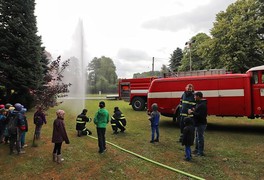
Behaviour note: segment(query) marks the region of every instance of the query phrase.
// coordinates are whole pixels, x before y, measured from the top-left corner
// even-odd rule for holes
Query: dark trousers
[[[99,148],[99,152],[103,152],[106,148],[105,136],[106,128],[99,128],[97,127],[98,144]]]
[[[40,139],[41,129],[42,129],[42,125],[36,125],[35,129],[35,133],[36,139]]]
[[[10,142],[9,146],[10,150],[10,154],[12,154],[15,146],[18,154],[19,152],[20,154],[21,146],[20,140],[20,136],[19,132],[16,134],[10,134],[9,140]]]
[[[61,154],[61,150],[62,142],[60,143],[55,143],[54,145],[53,154],[55,154],[60,155]]]

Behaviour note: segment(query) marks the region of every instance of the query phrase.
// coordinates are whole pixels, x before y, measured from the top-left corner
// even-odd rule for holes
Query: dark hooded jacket
[[[192,119],[187,117],[187,118],[184,119],[184,122],[185,126],[183,130],[183,136],[182,145],[188,146],[192,146],[194,143],[194,139],[195,127],[194,129]]]
[[[202,125],[206,125],[207,123],[207,100],[203,99],[196,102],[196,104],[195,109],[193,113],[194,125],[197,126]]]

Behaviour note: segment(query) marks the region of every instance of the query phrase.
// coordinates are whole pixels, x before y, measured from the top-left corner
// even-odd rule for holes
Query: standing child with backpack
[[[149,119],[151,123],[151,139],[150,143],[159,142],[159,126],[160,114],[158,110],[158,105],[155,103],[153,103],[151,107],[152,107],[152,113],[151,111]],[[155,132],[156,134],[156,139],[155,136]]]
[[[35,135],[36,139],[40,139],[41,130],[44,123],[46,124],[47,123],[45,115],[43,111],[43,109],[40,105],[38,108],[37,106],[37,110],[34,114],[34,118],[35,130]]]
[[[27,118],[25,114],[27,110],[26,108],[22,108],[21,113],[23,115],[24,119],[25,126],[25,130],[22,131],[21,138],[21,149],[25,149],[23,148],[27,147],[27,144],[25,144],[25,140],[26,132],[28,132],[28,123]]]
[[[20,111],[21,111],[23,107],[20,103],[17,103],[13,106],[15,106],[15,109],[9,113],[8,117],[7,118],[8,122],[7,127],[9,135],[10,141],[9,148],[10,146],[10,154],[13,154],[14,147],[16,147],[17,153],[18,155],[26,152],[22,151],[21,150],[21,135],[22,133],[25,129],[25,124],[24,117],[21,113]]]

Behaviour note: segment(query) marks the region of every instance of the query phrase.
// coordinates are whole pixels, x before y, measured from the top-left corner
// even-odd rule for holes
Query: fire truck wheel
[[[132,106],[135,111],[143,111],[145,108],[145,100],[143,98],[139,97],[135,97],[132,102]]]

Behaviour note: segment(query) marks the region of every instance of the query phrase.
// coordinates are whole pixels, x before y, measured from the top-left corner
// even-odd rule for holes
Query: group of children
[[[26,144],[25,143],[25,139],[26,133],[28,130],[28,126],[27,119],[25,115],[25,113],[27,110],[24,106],[19,103],[16,103],[13,107],[13,105],[9,103],[5,105],[1,104],[0,107],[0,143],[2,143],[9,144],[10,154],[13,154],[16,149],[17,153],[17,154],[21,154],[25,153],[24,148],[28,145]]]
[[[17,103],[13,105],[9,103],[5,105],[1,104],[0,107],[0,143],[3,144],[9,144],[9,149],[10,149],[9,153],[12,154],[15,152],[18,154],[22,154],[26,152],[25,151],[24,148],[28,146],[25,142],[26,133],[28,132],[28,123],[27,118],[25,114],[27,110],[22,104],[18,103]],[[34,115],[34,123],[36,126],[35,131],[35,135],[38,140],[40,137],[40,133],[42,125],[47,122],[46,121],[45,115],[42,111],[42,108],[38,108],[35,114]]]

